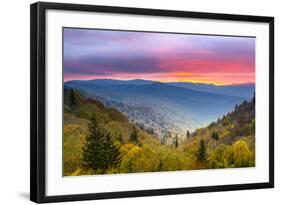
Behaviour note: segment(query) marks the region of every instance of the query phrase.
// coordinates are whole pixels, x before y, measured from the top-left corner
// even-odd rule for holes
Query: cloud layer
[[[202,82],[220,84],[247,83],[255,81],[255,38],[243,37],[218,36],[202,35],[174,34],[162,33],[140,32],[116,31],[104,30],[76,29],[64,28],[64,80],[83,79],[109,78],[118,79],[134,79],[138,78],[161,81],[181,81]]]

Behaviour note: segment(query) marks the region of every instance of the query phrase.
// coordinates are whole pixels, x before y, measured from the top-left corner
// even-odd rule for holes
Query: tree
[[[73,109],[75,109],[77,105],[76,99],[75,96],[74,91],[72,88],[70,91],[70,99],[69,97],[70,103],[70,107]]]
[[[152,135],[154,135],[154,129],[152,127],[148,127],[146,130],[146,132]]]
[[[199,145],[199,147],[197,153],[197,159],[200,161],[205,161],[207,158],[206,145],[205,147],[204,141],[205,140],[201,139]]]
[[[161,139],[161,144],[166,144],[168,136],[166,132]]]
[[[186,137],[189,138],[190,138],[191,134],[190,134],[189,130],[187,130]]]
[[[124,142],[124,140],[122,134],[120,132],[118,139],[121,144],[125,143]]]
[[[108,132],[105,136],[105,140],[104,147],[106,154],[105,153],[106,158],[105,159],[107,167],[107,168],[116,167],[120,164],[121,158],[121,154],[119,149],[120,148],[116,146],[113,141],[112,138]]]
[[[121,159],[121,155],[118,147],[114,144],[110,135],[105,133],[99,126],[97,121],[94,115],[93,115],[89,124],[89,132],[85,139],[85,142],[83,147],[82,158],[82,166],[87,169],[91,169],[97,172],[101,173],[105,173],[105,171],[109,168],[115,167],[120,163]]]
[[[232,159],[234,163],[235,167],[245,167],[254,166],[255,162],[254,160],[254,156],[250,149],[245,141],[240,139],[241,140],[236,141],[231,147],[233,155],[232,158],[234,159]]]
[[[179,144],[178,141],[178,135],[176,135],[174,139],[174,144],[175,148],[177,148]]]
[[[218,140],[219,138],[219,136],[218,132],[214,131],[211,136],[213,139]]]
[[[157,169],[157,171],[162,171],[163,169],[163,161],[160,159]]]
[[[133,129],[132,134],[131,132],[130,139],[131,143],[136,144],[138,143],[138,139],[136,127],[134,125]]]

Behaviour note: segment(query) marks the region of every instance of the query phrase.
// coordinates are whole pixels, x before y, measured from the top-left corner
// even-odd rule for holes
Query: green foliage
[[[152,135],[154,135],[154,129],[150,127],[149,126],[146,130],[146,132]]]
[[[130,142],[134,144],[137,144],[138,142],[138,138],[137,131],[135,126],[133,126],[133,130],[130,136]]]
[[[187,130],[186,137],[189,138],[191,137],[191,134],[189,130]]]
[[[213,130],[212,136],[211,134],[212,139],[217,140],[219,140],[219,136],[218,132],[214,131]]]
[[[177,148],[179,144],[178,139],[178,135],[176,135],[174,139],[174,144],[175,148]]]
[[[161,140],[161,144],[166,144],[167,143],[168,135],[166,132],[162,137]]]
[[[123,134],[119,134],[119,135],[118,139],[121,144],[125,143],[124,142],[124,139],[122,135]]]
[[[71,89],[70,92],[69,103],[71,108],[74,109],[76,108],[77,104],[74,93],[73,89]]]
[[[208,158],[207,157],[206,147],[203,139],[201,139],[199,145],[199,147],[197,153],[197,159],[200,161],[204,161]]]
[[[108,133],[106,134],[103,132],[99,126],[97,121],[94,115],[93,116],[89,125],[89,134],[86,136],[85,141],[83,148],[82,159],[82,164],[83,168],[95,170],[98,173],[105,173],[106,170],[112,167],[115,167],[119,165],[121,158],[119,149],[113,142],[111,137]]]

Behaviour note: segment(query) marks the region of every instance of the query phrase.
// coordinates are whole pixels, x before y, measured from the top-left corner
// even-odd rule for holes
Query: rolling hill
[[[110,80],[102,79],[104,80],[74,81],[65,82],[65,88],[70,88],[77,89],[83,92],[86,97],[99,100],[100,101],[107,106],[115,108],[127,116],[130,120],[138,123],[148,128],[153,128],[155,132],[160,138],[169,130],[174,135],[179,135],[181,139],[185,136],[186,130],[194,131],[194,130],[207,124],[233,109],[235,105],[240,103],[245,99],[241,97],[215,93],[205,92],[189,89],[189,88],[151,81],[140,80],[140,79],[128,81]]]
[[[63,154],[64,164],[63,163],[64,176],[70,176],[96,174],[100,173],[93,170],[83,168],[81,165],[82,155],[86,137],[89,132],[89,125],[91,117],[95,114],[99,126],[105,133],[109,133],[114,143],[120,151],[122,157],[119,166],[102,171],[109,174],[118,173],[124,173],[166,171],[185,170],[242,167],[248,167],[255,166],[255,103],[254,99],[249,102],[245,101],[239,105],[237,105],[233,111],[226,114],[216,121],[212,122],[208,126],[199,128],[185,136],[182,141],[176,143],[176,136],[168,136],[168,140],[172,143],[166,143],[158,138],[156,134],[147,129],[132,122],[123,114],[114,108],[106,106],[100,101],[90,98],[86,98],[81,92],[70,89],[64,89],[64,136],[63,140],[64,144]],[[139,143],[133,144],[130,137],[133,132],[135,126]],[[202,152],[202,141],[204,146],[203,158],[198,154]]]

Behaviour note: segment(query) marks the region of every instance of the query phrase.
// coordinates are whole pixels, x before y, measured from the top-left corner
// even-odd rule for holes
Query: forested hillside
[[[219,168],[244,167],[255,166],[255,97],[249,102],[245,101],[241,104],[235,106],[235,110],[225,115],[220,119],[210,124],[205,128],[198,129],[193,133],[187,133],[187,139],[181,146],[182,151],[191,155],[195,155],[199,152],[201,160],[200,165],[203,168]],[[201,149],[196,150],[196,146]],[[191,148],[195,146],[195,150]]]
[[[173,138],[177,135],[181,142],[184,138],[187,130],[194,131],[196,128],[205,126],[211,122],[234,108],[235,104],[239,104],[246,98],[239,96],[231,96],[236,92],[228,92],[228,94],[214,93],[218,86],[211,87],[206,85],[209,89],[206,88],[209,92],[182,87],[184,85],[192,85],[190,84],[169,84],[155,81],[137,80],[128,80],[97,79],[93,80],[77,80],[65,82],[65,86],[77,90],[83,91],[88,98],[96,99],[107,106],[112,107],[125,114],[128,119],[143,125],[144,127],[153,129],[155,134],[160,138],[169,133]],[[233,86],[233,90],[244,90],[237,86]],[[220,86],[221,89],[226,89],[226,86]],[[194,86],[198,84],[191,84]]]
[[[237,105],[234,111],[226,115],[204,128],[200,128],[193,132],[186,132],[186,138],[183,142],[179,141],[178,136],[172,137],[167,134],[164,138],[160,139],[156,136],[152,130],[142,127],[138,124],[128,120],[126,116],[114,108],[108,107],[96,100],[86,98],[78,91],[71,89],[64,89],[64,176],[75,175],[117,173],[166,171],[185,170],[208,168],[243,167],[255,166],[255,147],[254,136],[255,124],[254,99],[250,102],[244,102],[240,105]],[[165,143],[165,139],[173,143]]]

